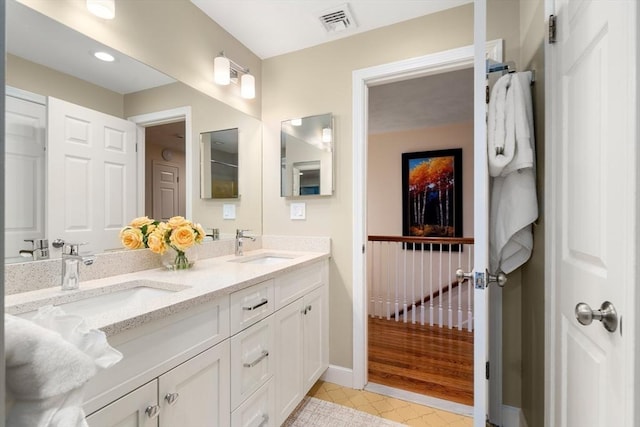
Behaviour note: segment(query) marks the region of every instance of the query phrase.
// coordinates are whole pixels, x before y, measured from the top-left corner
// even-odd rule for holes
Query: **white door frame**
[[[366,268],[366,258],[363,254],[367,240],[366,182],[367,174],[366,161],[367,157],[368,101],[368,87],[376,85],[466,68],[474,65],[474,46],[466,46],[437,53],[354,71],[352,76],[353,130],[352,136],[353,144],[353,245],[352,250],[353,274],[353,389],[363,389],[367,382],[367,351]],[[502,40],[495,40],[486,43],[488,57],[502,61]],[[501,369],[496,366],[491,373],[496,375],[495,379],[501,383]]]
[[[192,134],[192,117],[191,106],[185,106],[171,109],[129,117],[128,119],[138,125],[137,145],[138,189],[138,202],[137,204],[138,216],[143,216],[145,209],[145,135],[144,128],[146,127],[164,124],[184,120],[185,124],[185,133],[184,137],[185,147],[185,183],[185,218],[192,218],[193,198],[193,157]]]

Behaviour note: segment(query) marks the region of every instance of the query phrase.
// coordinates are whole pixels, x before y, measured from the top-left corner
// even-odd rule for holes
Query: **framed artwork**
[[[403,210],[403,235],[414,237],[462,237],[462,148],[406,153],[402,153],[402,188]],[[453,245],[452,250],[460,250],[459,245]],[[434,249],[440,249],[438,245],[430,245]],[[409,250],[413,244],[407,244]],[[449,250],[448,245],[444,249]]]

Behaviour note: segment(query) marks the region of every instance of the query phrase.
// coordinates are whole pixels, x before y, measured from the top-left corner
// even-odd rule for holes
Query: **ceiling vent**
[[[326,31],[329,33],[334,33],[357,27],[357,25],[350,11],[348,4],[344,4],[322,12],[319,18]]]

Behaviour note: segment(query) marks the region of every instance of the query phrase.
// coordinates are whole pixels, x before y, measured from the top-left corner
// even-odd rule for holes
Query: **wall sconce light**
[[[255,77],[249,73],[249,69],[241,66],[228,58],[227,58],[222,51],[214,60],[214,83],[222,85],[227,85],[232,82],[237,83],[239,81],[241,88],[241,96],[246,99],[255,99]]]
[[[89,11],[96,16],[105,19],[114,19],[115,15],[115,0],[86,0],[86,6]]]

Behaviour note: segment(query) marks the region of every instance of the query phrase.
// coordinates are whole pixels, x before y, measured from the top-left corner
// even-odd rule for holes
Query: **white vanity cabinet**
[[[328,306],[327,265],[322,263],[312,266],[316,269],[307,269],[307,276],[296,275],[297,279],[302,281],[301,287],[307,289],[307,293],[297,294],[298,298],[276,312],[276,383],[276,425],[283,423],[328,366]],[[288,301],[292,293],[286,290],[295,290],[290,281],[291,277],[283,277],[280,295]],[[276,296],[279,289],[276,285]]]
[[[229,342],[225,341],[192,358],[164,374],[87,417],[88,427],[167,427],[213,425],[223,427],[229,427],[229,387],[230,381],[229,368]]]
[[[267,280],[109,337],[110,344],[123,353],[124,359],[108,370],[101,372],[86,385],[84,407],[89,427],[230,427],[276,427],[281,425],[328,366],[328,261],[323,260],[298,268],[292,268]]]

